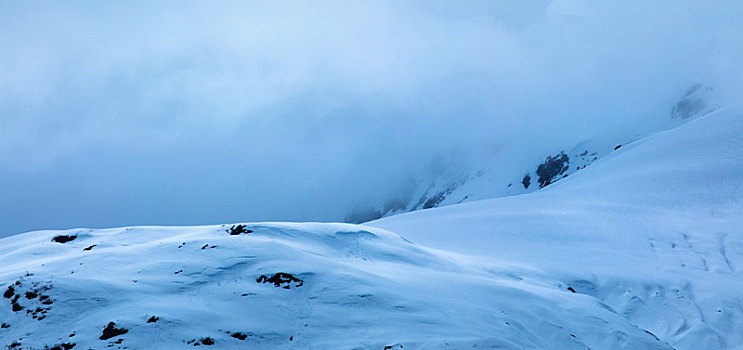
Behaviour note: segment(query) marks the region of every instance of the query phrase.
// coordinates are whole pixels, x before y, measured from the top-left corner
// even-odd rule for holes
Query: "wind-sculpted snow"
[[[570,292],[565,281],[550,279],[533,270],[469,262],[464,257],[416,246],[393,233],[375,228],[341,224],[247,224],[241,228],[242,234],[232,235],[234,225],[195,227],[138,227],[98,230],[39,231],[2,239],[0,284],[3,290],[13,290],[1,302],[0,317],[9,326],[0,330],[0,345],[14,349],[164,349],[209,346],[221,349],[364,349],[549,348],[572,349],[626,348],[671,349],[666,343],[658,340],[592,296]],[[27,312],[41,305],[41,294],[50,301],[41,319]],[[61,235],[78,237],[62,243],[53,239]],[[13,300],[24,309],[12,310]]]
[[[730,112],[718,112],[625,146],[590,167],[540,191],[526,195],[500,198],[405,214],[368,223],[372,226],[393,230],[419,244],[496,260],[505,265],[513,265],[540,271],[540,275],[564,282],[579,294],[594,298],[628,322],[648,331],[677,349],[743,349],[743,179],[743,114]]]
[[[329,224],[245,223],[196,227],[140,227],[32,232],[0,240],[0,346],[12,349],[180,349],[206,346],[221,349],[474,349],[740,349],[743,345],[743,193],[743,120],[739,114],[719,111],[665,132],[625,145],[583,171],[530,194],[466,203],[390,217],[363,225]]]

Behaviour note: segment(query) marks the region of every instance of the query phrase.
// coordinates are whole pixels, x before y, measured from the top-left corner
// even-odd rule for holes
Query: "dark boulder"
[[[569,157],[563,152],[562,152],[554,156],[550,156],[546,158],[545,162],[538,166],[536,173],[539,177],[538,181],[540,188],[542,188],[554,182],[559,176],[564,174],[569,168]]]

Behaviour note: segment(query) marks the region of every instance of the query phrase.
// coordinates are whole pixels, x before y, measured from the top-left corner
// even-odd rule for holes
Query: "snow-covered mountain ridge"
[[[412,240],[431,247],[493,258],[505,262],[538,269],[545,275],[566,282],[579,293],[593,296],[632,323],[651,332],[677,349],[743,349],[743,279],[740,272],[743,261],[743,169],[743,117],[741,113],[721,111],[692,121],[676,129],[659,133],[631,144],[571,177],[537,192],[409,213],[382,219],[367,224],[397,232]]]
[[[361,225],[297,223],[252,223],[194,227],[135,227],[93,230],[38,231],[0,239],[0,322],[0,346],[16,349],[172,349],[197,347],[288,349],[446,349],[483,348],[536,349],[743,349],[743,199],[743,119],[738,111],[718,111],[671,130],[658,133],[625,146],[591,166],[538,192],[406,213]]]
[[[247,224],[247,233],[230,235],[230,226],[179,228],[143,227],[102,230],[73,230],[61,232],[38,232],[5,239],[2,277],[5,297],[0,314],[6,326],[0,334],[3,345],[11,349],[71,348],[80,349],[138,349],[187,348],[210,345],[219,348],[374,349],[491,347],[512,348],[557,346],[564,348],[614,347],[616,340],[603,339],[616,331],[624,335],[622,342],[631,348],[670,349],[668,345],[631,324],[593,298],[571,293],[563,282],[540,277],[528,270],[470,263],[457,256],[417,246],[388,231],[366,227],[330,224]],[[60,243],[52,241],[54,237],[76,237],[72,241]]]
[[[412,194],[392,198],[381,205],[360,208],[353,211],[347,216],[345,221],[351,223],[361,223],[401,213],[444,206],[477,200],[530,193],[545,187],[587,167],[622,147],[660,131],[674,128],[696,118],[709,114],[720,108],[719,98],[713,88],[697,83],[688,88],[668,109],[668,115],[649,117],[645,125],[639,126],[635,129],[610,131],[600,136],[582,141],[567,149],[548,150],[539,158],[532,160],[530,166],[514,171],[510,170],[507,163],[521,163],[521,154],[512,154],[501,160],[506,169],[485,165],[467,170],[450,169],[439,174],[428,180],[422,180]]]

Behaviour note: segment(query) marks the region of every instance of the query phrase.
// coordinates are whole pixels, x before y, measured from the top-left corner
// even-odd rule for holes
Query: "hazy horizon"
[[[252,221],[340,221],[355,207],[386,200],[442,168],[486,163],[507,151],[531,158],[619,128],[642,128],[652,116],[662,115],[689,86],[697,82],[714,87],[724,102],[735,103],[743,81],[743,4],[735,1],[640,1],[610,2],[529,0],[515,2],[467,1],[251,2],[33,2],[0,1],[0,205],[0,236],[42,229],[144,225],[186,225]]]

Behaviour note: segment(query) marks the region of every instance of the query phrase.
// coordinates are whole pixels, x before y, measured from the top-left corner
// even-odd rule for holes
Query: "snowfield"
[[[449,167],[441,166],[442,170],[431,174],[432,178],[419,178],[412,193],[401,192],[376,205],[358,207],[348,214],[345,221],[351,223],[362,223],[406,212],[452,205],[479,200],[530,193],[556,183],[590,166],[594,163],[630,144],[660,131],[673,129],[691,120],[705,116],[720,109],[722,104],[714,88],[700,84],[694,84],[672,104],[670,104],[668,115],[661,113],[649,115],[639,124],[632,123],[623,127],[610,129],[599,135],[595,135],[574,145],[564,144],[565,148],[547,149],[540,145],[542,154],[536,158],[531,158],[529,152],[518,146],[505,144],[500,152],[489,156],[484,154],[470,166]]]
[[[224,349],[637,349],[743,349],[743,119],[739,113],[720,111],[631,143],[560,182],[530,194],[477,201],[394,216],[360,225],[300,223],[254,223],[193,227],[139,227],[32,232],[0,239],[0,323],[0,345],[12,349],[183,349],[203,346]]]

